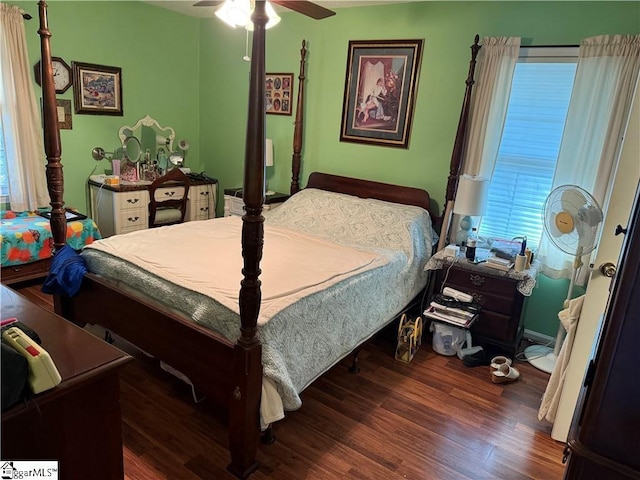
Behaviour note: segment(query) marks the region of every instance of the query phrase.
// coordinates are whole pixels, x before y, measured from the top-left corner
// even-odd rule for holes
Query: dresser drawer
[[[130,231],[148,228],[148,217],[145,211],[140,209],[135,210],[128,210],[119,212],[119,233],[125,233]]]
[[[210,208],[208,203],[199,203],[193,206],[192,213],[193,213],[189,220],[206,220],[215,217],[211,214],[212,210]]]
[[[172,187],[160,188],[155,191],[155,199],[158,201],[162,201],[172,199],[181,199],[184,195],[184,186],[176,186]]]
[[[119,203],[119,210],[125,210],[147,208],[148,198],[148,193],[145,191],[133,191],[129,192],[125,192],[121,193],[116,196],[117,200]]]
[[[51,263],[51,259],[45,259],[34,262],[20,265],[2,267],[1,272],[1,279],[2,283],[8,284],[19,281],[42,277],[48,274]]]

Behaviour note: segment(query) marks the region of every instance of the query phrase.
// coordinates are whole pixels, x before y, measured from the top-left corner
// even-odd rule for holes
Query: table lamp
[[[265,141],[265,167],[272,167],[274,164],[274,151],[272,139],[267,138]],[[265,195],[269,196],[275,194],[275,192],[267,189],[266,175],[265,178],[265,191],[266,189]]]
[[[483,177],[479,177],[467,175],[462,175],[459,179],[453,210],[454,214],[461,215],[460,228],[456,234],[455,241],[457,245],[465,245],[472,228],[475,228],[473,217],[482,216],[485,212],[488,195],[489,180]]]

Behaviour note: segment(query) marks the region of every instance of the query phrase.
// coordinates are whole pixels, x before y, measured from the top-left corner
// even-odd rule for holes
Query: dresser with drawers
[[[148,229],[148,208],[149,198],[148,185],[143,184],[123,185],[114,186],[103,184],[89,180],[91,216],[98,226],[103,237],[144,229]],[[192,180],[189,189],[189,204],[185,221],[203,220],[215,218],[215,210],[217,194],[217,185],[216,181],[200,180]],[[156,189],[156,199],[160,200],[168,196],[181,196],[184,187],[180,185],[173,186]]]
[[[510,276],[498,270],[479,264],[474,264],[461,257],[454,261],[450,259],[444,259],[444,265],[436,271],[435,291],[440,292],[446,286],[472,295],[473,301],[481,306],[481,310],[478,321],[471,327],[471,331],[474,344],[482,345],[511,356],[515,355],[522,338],[524,329],[522,313],[525,297],[518,289],[518,285],[521,279]]]

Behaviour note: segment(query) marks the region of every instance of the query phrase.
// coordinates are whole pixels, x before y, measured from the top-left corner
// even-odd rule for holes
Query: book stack
[[[513,260],[509,259],[501,258],[496,256],[492,256],[487,259],[485,265],[491,268],[503,271],[509,271],[514,265]]]
[[[494,257],[496,257],[508,260],[515,261],[516,255],[520,252],[521,248],[521,243],[516,241],[502,240],[498,239],[494,239],[491,243],[491,248],[490,250]]]
[[[466,328],[470,328],[477,319],[478,317],[478,313],[459,308],[444,305],[433,300],[424,312],[424,316],[433,320],[450,324],[459,327]]]

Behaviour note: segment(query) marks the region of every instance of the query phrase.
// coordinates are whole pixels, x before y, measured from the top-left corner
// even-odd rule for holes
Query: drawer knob
[[[175,195],[175,192],[173,191],[169,191],[171,192],[164,192],[164,195],[167,196],[171,197]]]
[[[482,286],[485,282],[485,277],[475,274],[471,274],[470,277],[470,282],[475,286]]]
[[[140,200],[137,198],[133,198],[135,199],[127,199],[127,202],[131,204],[134,204],[138,202]]]
[[[482,305],[483,303],[483,296],[482,294],[472,293],[473,301],[475,303]]]
[[[134,222],[138,221],[140,217],[138,216],[134,216],[136,217],[128,217],[128,221],[133,222]]]
[[[207,212],[209,210],[208,207],[202,207],[201,206],[200,211],[205,212]]]
[[[209,195],[209,192],[207,191],[203,191],[205,192],[200,192],[200,195],[207,196]]]

